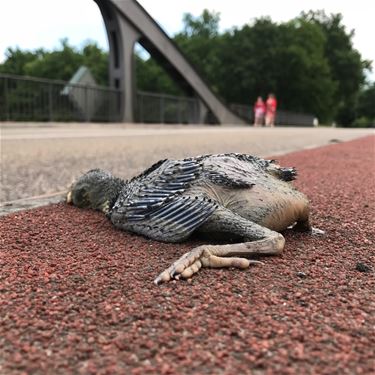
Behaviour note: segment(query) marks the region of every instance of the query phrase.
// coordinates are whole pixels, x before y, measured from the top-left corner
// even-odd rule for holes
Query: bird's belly
[[[237,191],[227,203],[226,207],[236,213],[260,225],[276,231],[284,230],[290,225],[308,215],[308,202],[305,196],[296,190],[287,186],[281,186],[277,190],[265,188],[257,185],[252,188],[241,191]]]

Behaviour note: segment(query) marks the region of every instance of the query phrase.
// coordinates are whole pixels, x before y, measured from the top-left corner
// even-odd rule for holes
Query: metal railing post
[[[182,110],[181,106],[182,108],[182,100],[180,99],[178,99],[178,123],[180,124],[182,123],[181,116],[182,116],[181,114]]]
[[[164,100],[164,96],[161,96],[160,101],[160,122],[163,123],[164,123],[164,109],[165,105]]]
[[[88,97],[87,92],[88,94],[88,89],[87,84],[84,88],[84,95],[85,111],[85,121],[88,122],[89,122],[89,118],[88,101]]]
[[[52,122],[53,120],[53,113],[52,96],[52,83],[50,83],[48,87],[48,99],[49,117],[49,121]]]
[[[143,111],[143,95],[140,95],[139,98],[139,102],[138,100],[139,106],[139,122],[142,123],[144,122]]]
[[[6,121],[9,121],[10,119],[9,106],[8,89],[8,79],[6,76],[4,79],[4,96],[5,104],[4,102],[5,112],[5,117]]]

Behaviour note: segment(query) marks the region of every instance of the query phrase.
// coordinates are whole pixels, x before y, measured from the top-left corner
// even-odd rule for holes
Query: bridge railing
[[[277,110],[276,114],[275,123],[276,125],[289,126],[313,126],[315,117],[314,115],[294,112],[282,110]],[[249,105],[231,104],[230,106],[231,110],[244,119],[250,124],[254,124],[254,116],[253,107]]]
[[[75,84],[63,81],[5,74],[0,73],[0,121],[62,121],[67,122],[72,121],[85,122],[122,122],[121,103],[123,94],[121,90],[104,87]],[[200,108],[198,99],[194,98],[138,91],[136,95],[135,120],[142,123],[180,123],[185,124],[200,122]],[[276,124],[283,125],[312,126],[314,119],[313,115],[297,113],[279,110],[276,117]],[[253,110],[251,105],[230,104],[231,110],[251,124],[253,123]],[[206,121],[211,123],[210,113],[208,113]]]
[[[23,76],[18,76],[0,73],[0,121],[76,121],[113,122],[120,121],[120,109],[121,91],[104,87],[75,84],[63,81],[45,79]]]
[[[137,92],[136,107],[136,112],[135,117],[137,122],[146,123],[186,123],[184,124],[193,123],[199,123],[199,104],[198,100],[193,98],[154,93],[139,91]]]

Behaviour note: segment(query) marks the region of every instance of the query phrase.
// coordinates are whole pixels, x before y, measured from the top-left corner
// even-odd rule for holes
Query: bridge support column
[[[111,2],[106,0],[95,0],[103,16],[106,28],[109,44],[109,80],[110,86],[121,90],[123,93],[118,104],[122,115],[122,121],[127,122],[134,122],[136,101],[136,80],[134,54],[134,45],[139,39],[141,35],[121,14]]]
[[[120,89],[122,89],[124,94],[122,99],[123,103],[123,122],[135,122],[136,96],[136,79],[135,64],[134,49],[135,43],[140,39],[140,34],[129,24],[122,18],[120,16],[120,27],[122,35],[126,35],[126,39],[123,37],[122,44],[123,61],[124,65],[123,76],[120,83]]]

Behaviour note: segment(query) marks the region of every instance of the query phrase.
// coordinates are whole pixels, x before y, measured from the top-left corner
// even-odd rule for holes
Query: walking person
[[[261,96],[260,95],[257,99],[256,103],[254,105],[254,127],[262,126],[263,124],[264,118],[266,111],[266,106]]]
[[[275,121],[276,112],[277,106],[277,102],[276,98],[274,94],[270,93],[266,102],[266,112],[265,125],[268,127],[274,127]]]

